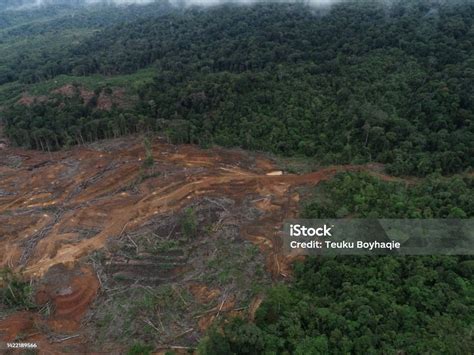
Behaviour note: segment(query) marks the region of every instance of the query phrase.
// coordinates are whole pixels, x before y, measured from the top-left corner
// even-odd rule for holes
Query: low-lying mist
[[[252,0],[170,0],[170,4],[171,3],[175,5],[194,6],[213,6],[227,3],[238,4],[249,4],[266,2],[283,3],[302,3],[312,5],[322,5],[326,6],[337,2],[341,2],[345,0],[276,0],[272,1]]]
[[[182,7],[197,6],[207,7],[210,6],[217,6],[223,4],[237,4],[248,5],[258,3],[300,3],[315,6],[327,6],[339,2],[346,1],[348,0],[4,0],[0,1],[0,8],[15,9],[31,9],[37,7],[52,5],[80,5],[97,4],[120,5],[141,5],[153,3],[159,3]]]
[[[244,5],[250,5],[260,3],[277,3],[286,4],[295,3],[302,4],[314,7],[326,8],[337,3],[370,1],[380,3],[391,7],[394,3],[413,3],[417,1],[430,5],[445,5],[449,4],[453,5],[459,3],[469,3],[473,0],[0,0],[0,11],[7,10],[33,10],[36,8],[40,8],[51,5],[72,6],[105,5],[117,6],[140,5],[158,4],[166,6],[183,7],[189,7],[193,6],[204,7],[211,7],[225,4]]]

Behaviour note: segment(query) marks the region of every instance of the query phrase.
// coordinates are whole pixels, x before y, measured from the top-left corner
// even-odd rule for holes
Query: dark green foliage
[[[30,309],[35,308],[33,297],[33,292],[30,283],[22,281],[19,275],[14,274],[13,271],[7,268],[0,269],[0,282],[1,286],[0,291],[0,310],[4,307],[11,309]]]
[[[12,108],[5,117],[6,125],[5,133],[9,136],[14,143],[35,149],[48,150],[55,150],[65,146],[77,144],[82,144],[100,139],[111,138],[138,132],[145,132],[154,127],[152,119],[146,116],[129,113],[122,113],[114,109],[107,111],[97,110],[89,105],[85,105],[83,100],[78,94],[70,98],[57,98],[44,103],[38,103],[28,107],[18,105]]]
[[[385,182],[365,174],[356,174],[348,173],[338,175],[333,179],[324,183],[316,189],[315,193],[318,199],[310,202],[305,206],[302,216],[306,218],[340,218],[349,216],[362,218],[366,217],[371,218],[465,218],[469,216],[474,216],[474,178],[462,177],[443,178],[438,175],[432,175],[417,183],[408,184],[403,182]]]
[[[208,332],[206,338],[200,343],[199,348],[199,354],[232,354],[230,345],[228,340],[213,326]]]
[[[6,113],[6,133],[18,144],[45,149],[85,140],[91,140],[136,132],[142,128],[159,130],[175,143],[197,143],[204,147],[214,144],[270,151],[285,155],[307,155],[325,163],[340,163],[374,161],[386,163],[394,174],[426,175],[436,171],[448,174],[465,170],[474,164],[473,41],[474,4],[468,1],[443,2],[424,0],[400,0],[388,5],[378,1],[350,2],[336,5],[328,12],[297,4],[261,4],[247,7],[223,6],[204,10],[196,9],[162,11],[161,15],[106,27],[95,35],[86,36],[75,45],[45,62],[43,58],[27,70],[6,68],[3,77],[8,81],[14,75],[34,75],[40,80],[62,73],[77,75],[132,73],[141,68],[152,66],[159,72],[153,83],[145,85],[139,90],[139,102],[136,107],[100,114],[93,107],[81,108],[75,102],[50,103],[12,109]]]
[[[154,166],[154,159],[152,153],[152,148],[150,140],[147,138],[145,138],[143,144],[144,144],[145,152],[145,158],[143,164],[143,168],[148,169]]]
[[[86,2],[82,0],[76,1],[65,0],[61,5],[61,1],[55,1],[56,6],[34,7],[23,11],[13,10],[2,11],[2,5],[0,0],[0,50],[3,44],[9,45],[0,58],[0,84],[16,81],[26,84],[33,83],[52,78],[60,74],[71,73],[83,74],[84,58],[71,59],[75,54],[78,42],[88,37],[96,31],[121,23],[152,16],[161,16],[167,13],[171,8],[166,2],[159,2],[155,4],[143,6],[122,6],[90,5],[82,7]],[[11,50],[12,47],[19,50]],[[16,2],[17,6],[22,4]]]
[[[225,326],[223,334],[211,334],[204,342],[205,354],[215,354],[213,345],[222,349],[229,348],[233,354],[287,353],[308,354],[377,354],[381,353],[394,354],[400,351],[408,353],[428,353],[434,349],[444,353],[468,354],[474,343],[469,333],[473,320],[472,309],[474,305],[472,295],[474,290],[473,275],[464,276],[458,271],[463,259],[454,257],[408,257],[404,258],[382,257],[339,257],[334,259],[311,259],[295,267],[296,279],[292,285],[273,288],[258,311],[255,324],[235,320]]]
[[[389,164],[393,173],[423,175],[438,170],[450,173],[472,166],[473,132],[472,85],[464,73],[472,64],[472,46],[466,44],[473,35],[467,30],[472,24],[473,7],[458,8],[449,6],[430,9],[426,2],[420,2],[420,6],[401,5],[390,9],[374,4],[347,4],[336,7],[327,15],[320,17],[305,8],[296,6],[265,6],[241,9],[225,8],[209,12],[190,12],[185,23],[179,15],[168,16],[173,26],[144,22],[137,24],[137,32],[154,33],[153,37],[166,37],[165,41],[153,42],[157,47],[155,64],[162,73],[141,94],[145,102],[153,101],[158,109],[153,111],[145,104],[142,111],[159,118],[185,120],[192,124],[194,135],[188,135],[188,142],[200,143],[206,139],[223,146],[241,146],[247,149],[264,150],[286,155],[304,154],[326,162],[346,163],[376,160]],[[453,22],[462,29],[456,35],[447,33],[443,21]],[[427,15],[432,11],[437,11],[435,18]],[[195,27],[200,29],[199,36],[195,35]],[[104,57],[112,52],[103,50]],[[445,53],[457,53],[452,57]]]
[[[281,303],[279,294],[271,294],[258,313],[256,324],[263,330],[286,340],[283,349],[293,350],[298,348],[304,339],[320,339],[321,345],[326,341],[332,353],[396,353],[398,349],[410,353],[425,353],[434,348],[446,353],[466,353],[474,345],[469,335],[469,327],[474,319],[468,310],[472,308],[473,275],[464,278],[458,271],[462,258],[450,257],[412,257],[408,258],[375,257],[359,258],[342,257],[334,259],[311,259],[304,263],[296,266],[296,282],[287,290],[289,302]],[[278,312],[273,311],[278,306]]]
[[[136,343],[128,350],[127,355],[147,355],[152,354],[153,347],[149,345],[145,345],[141,343]]]
[[[332,258],[310,258],[294,267],[295,279],[290,286],[278,285],[269,290],[266,299],[257,312],[254,324],[237,319],[224,326],[221,333],[212,333],[202,342],[203,354],[220,354],[214,349],[231,349],[226,353],[243,354],[275,353],[280,354],[394,354],[402,352],[410,354],[431,353],[435,350],[440,353],[459,354],[469,353],[474,346],[474,340],[471,333],[474,320],[474,270],[472,258],[448,256],[426,257],[392,257],[388,256],[366,257],[339,256]],[[341,174],[331,181],[324,183],[317,191],[318,202],[308,204],[304,212],[306,218],[334,217],[342,208],[353,217],[383,217],[400,218],[416,216],[429,208],[432,217],[448,217],[453,209],[460,208],[468,218],[474,216],[472,192],[473,179],[431,177],[418,185],[409,186],[399,183],[387,183],[363,174]]]
[[[187,208],[184,212],[184,214],[181,219],[181,231],[185,238],[191,238],[195,236],[197,231],[197,220],[195,212],[193,208]]]

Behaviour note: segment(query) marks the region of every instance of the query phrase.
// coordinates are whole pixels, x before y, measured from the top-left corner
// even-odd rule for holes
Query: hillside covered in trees
[[[392,173],[424,176],[436,170],[448,174],[462,171],[472,166],[474,157],[473,98],[474,49],[474,4],[469,1],[442,2],[426,0],[413,1],[399,0],[390,3],[375,1],[341,3],[328,8],[312,7],[301,4],[260,4],[252,6],[231,5],[206,8],[177,8],[163,5],[148,5],[148,11],[136,10],[129,13],[99,11],[93,16],[77,9],[82,16],[66,21],[59,15],[45,26],[32,24],[6,28],[1,34],[3,43],[41,31],[44,38],[64,27],[76,27],[74,40],[58,47],[39,41],[26,52],[11,52],[0,64],[0,80],[4,87],[24,88],[27,92],[65,75],[80,86],[81,81],[99,76],[107,78],[133,76],[149,68],[151,78],[135,85],[133,104],[122,107],[115,105],[108,110],[97,109],[97,100],[104,87],[96,84],[92,98],[51,96],[27,105],[19,105],[9,96],[1,115],[6,127],[5,132],[15,144],[38,149],[56,149],[74,144],[148,130],[159,130],[176,143],[189,142],[207,146],[214,144],[266,151],[288,156],[305,155],[326,163],[339,163],[376,161],[386,163]]]

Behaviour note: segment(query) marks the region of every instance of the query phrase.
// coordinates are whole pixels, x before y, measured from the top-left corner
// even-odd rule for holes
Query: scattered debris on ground
[[[372,171],[382,177],[380,169],[369,166],[337,166],[299,175],[283,173],[273,162],[262,155],[242,151],[217,148],[205,150],[189,145],[174,146],[156,138],[147,153],[139,137],[130,137],[97,143],[64,151],[48,153],[5,147],[0,157],[0,267],[8,267],[35,281],[36,303],[42,312],[25,311],[0,315],[0,340],[16,339],[19,335],[36,340],[52,351],[67,348],[71,351],[122,349],[132,338],[144,339],[159,348],[174,347],[192,348],[212,322],[224,316],[239,315],[252,318],[261,301],[262,288],[273,280],[289,276],[292,258],[282,254],[277,237],[284,219],[297,216],[300,188],[315,185],[341,171]]]

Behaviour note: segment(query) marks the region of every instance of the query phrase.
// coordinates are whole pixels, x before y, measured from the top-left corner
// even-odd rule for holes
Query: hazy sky
[[[215,5],[223,3],[237,3],[248,4],[258,2],[258,0],[169,0],[173,3],[184,3],[188,5],[204,5],[202,6],[211,5]],[[304,0],[304,2],[314,4],[325,5],[336,2],[340,1],[342,0]],[[291,0],[285,1],[280,1],[278,2],[296,2]]]
[[[181,5],[190,6],[194,5],[201,6],[213,6],[225,3],[232,3],[249,4],[256,3],[262,0],[167,0],[171,3],[175,5]],[[151,3],[156,1],[158,2],[161,0],[83,0],[87,3],[96,4],[94,3],[125,4],[146,4]],[[295,2],[302,2],[307,3],[313,5],[328,5],[332,3],[343,1],[344,0],[275,0],[275,2],[282,2],[286,3]],[[30,3],[39,6],[50,3],[55,3],[55,0],[34,0]],[[64,2],[64,0],[60,2]]]

